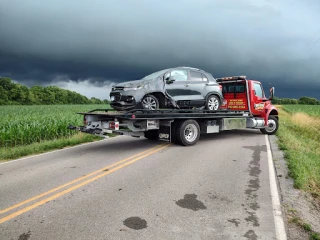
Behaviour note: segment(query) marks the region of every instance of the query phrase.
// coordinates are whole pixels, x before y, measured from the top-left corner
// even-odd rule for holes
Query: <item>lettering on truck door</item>
[[[245,82],[233,82],[229,83],[224,83],[223,86],[223,93],[226,104],[226,105],[222,107],[226,108],[225,107],[231,110],[238,110],[243,111],[248,110],[248,104],[247,100]]]
[[[259,115],[263,112],[265,108],[265,104],[263,100],[265,97],[261,83],[257,82],[252,82],[253,86],[253,90],[252,88],[253,93],[252,96],[253,96],[253,100],[251,104],[252,104],[252,113],[255,115]]]

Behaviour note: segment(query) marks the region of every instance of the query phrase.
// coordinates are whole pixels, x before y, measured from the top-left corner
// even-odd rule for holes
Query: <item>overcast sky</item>
[[[197,67],[210,72],[215,77],[235,75],[245,75],[249,78],[262,81],[266,89],[270,82],[276,89],[276,95],[280,97],[299,97],[305,95],[320,98],[320,0],[314,0],[193,0],[153,0],[97,0],[93,1],[75,0],[0,0],[0,76],[7,76],[18,82],[31,86],[35,84],[45,85],[55,85],[79,92],[89,97],[108,98],[111,83],[138,79],[153,72],[169,67],[182,66]]]

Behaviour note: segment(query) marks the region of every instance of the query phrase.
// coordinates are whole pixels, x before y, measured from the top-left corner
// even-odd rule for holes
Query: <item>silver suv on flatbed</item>
[[[223,101],[222,87],[217,83],[215,79],[211,74],[200,69],[188,67],[176,67],[155,72],[141,79],[127,82],[123,82],[113,86],[110,93],[111,107],[117,110],[144,109],[148,109],[153,110],[173,107],[184,108],[204,108],[210,110],[219,110],[220,106]]]

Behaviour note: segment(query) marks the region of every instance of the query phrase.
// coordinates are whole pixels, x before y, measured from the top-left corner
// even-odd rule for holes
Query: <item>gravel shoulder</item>
[[[301,239],[309,239],[310,231],[304,229],[305,225],[306,229],[309,225],[313,231],[320,233],[320,208],[319,204],[314,201],[311,195],[298,189],[294,188],[294,181],[289,175],[287,164],[283,153],[279,148],[277,143],[278,139],[275,135],[269,136],[269,137],[275,168],[280,197],[281,197],[282,209],[284,217],[284,221],[286,226],[287,234],[288,239],[292,240]]]

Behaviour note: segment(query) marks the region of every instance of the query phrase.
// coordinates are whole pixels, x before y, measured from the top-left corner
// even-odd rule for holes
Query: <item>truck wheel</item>
[[[146,95],[146,97],[145,95],[141,101],[142,108],[145,109],[154,110],[159,109],[159,102],[157,98],[153,95]]]
[[[176,138],[178,143],[184,146],[190,146],[196,144],[200,137],[200,128],[198,122],[194,120],[184,120],[186,121],[182,121],[177,127],[176,132]]]
[[[276,117],[272,115],[269,115],[268,122],[267,121],[267,126],[264,128],[260,129],[260,131],[264,134],[272,135],[277,132],[279,126],[278,121]]]
[[[158,138],[158,130],[150,130],[145,132],[144,133],[144,137],[150,140],[157,140]]]
[[[215,95],[211,95],[207,98],[206,105],[206,109],[210,110],[211,111],[215,111],[220,109],[220,101],[219,97],[218,97]]]

